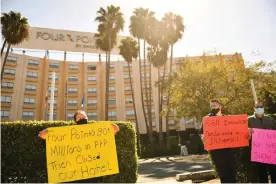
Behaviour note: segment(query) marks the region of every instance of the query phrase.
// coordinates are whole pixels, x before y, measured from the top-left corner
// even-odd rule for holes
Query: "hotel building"
[[[24,54],[16,54],[10,53],[7,60],[4,72],[4,77],[1,86],[1,121],[30,120],[45,120],[49,119],[50,105],[49,106],[52,72],[56,72],[54,100],[54,120],[72,120],[74,114],[77,110],[82,109],[82,103],[84,98],[84,103],[83,110],[87,113],[89,120],[104,120],[105,88],[105,62],[89,62],[85,61],[81,62],[74,62],[53,60],[46,58],[31,57]],[[137,113],[137,118],[140,134],[146,134],[146,129],[143,114],[140,84],[139,61],[134,61],[131,65],[131,76],[128,73],[127,63],[123,61],[113,62],[112,60],[109,81],[109,100],[108,119],[114,121],[129,121],[134,122],[135,120],[129,77],[131,77],[134,93]],[[159,120],[158,111],[159,107],[158,98],[158,89],[154,85],[158,79],[157,69],[153,67],[149,73],[149,63],[146,63],[146,75],[142,76],[143,82],[147,81],[149,85],[150,74],[151,75],[151,86],[146,86],[152,89],[152,108],[153,130],[158,132],[159,128],[158,124]],[[169,115],[169,126],[170,130],[184,130],[187,128],[194,128],[195,124],[189,120],[181,119],[179,125],[174,122],[174,113],[172,110]],[[193,61],[198,61],[203,56],[191,57],[187,57],[174,59],[172,68],[175,72],[186,58]],[[237,60],[243,57],[237,53],[233,55],[225,55],[211,56],[215,60]],[[167,76],[169,65],[168,61],[167,70],[161,72]],[[163,130],[165,133],[165,118],[163,118]],[[164,104],[166,104],[166,97],[164,97]],[[3,62],[5,54],[3,54],[2,60]],[[144,98],[145,103],[146,105],[146,98]]]

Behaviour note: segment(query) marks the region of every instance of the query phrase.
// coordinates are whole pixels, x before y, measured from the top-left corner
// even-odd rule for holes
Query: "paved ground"
[[[178,156],[170,157],[166,157],[147,159],[140,159],[139,162],[139,177],[138,182],[141,183],[157,182],[168,183],[176,182],[176,174],[178,174],[188,172],[193,172],[212,169],[207,155],[190,155],[184,157]]]

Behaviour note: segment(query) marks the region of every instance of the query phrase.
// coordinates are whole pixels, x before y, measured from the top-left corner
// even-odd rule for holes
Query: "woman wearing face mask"
[[[212,161],[216,168],[216,170],[219,176],[221,183],[236,183],[236,163],[235,156],[234,158],[235,153],[233,148],[226,148],[222,149],[210,150],[210,155],[212,159]],[[222,103],[218,100],[211,100],[210,103],[210,113],[206,116],[223,116],[222,111]],[[202,134],[202,140],[204,144],[204,142],[203,125],[199,133]]]
[[[266,129],[275,130],[276,130],[276,124],[275,120],[271,117],[264,115],[264,107],[262,102],[256,102],[255,105],[254,110],[255,112],[253,116],[248,117],[248,124],[250,128]],[[271,183],[276,183],[276,167],[275,165],[260,163],[256,163],[259,177],[260,181],[260,183],[268,183],[268,173],[266,172],[270,172],[271,179]],[[251,133],[254,133],[252,130]]]
[[[88,122],[88,118],[85,112],[80,110],[78,111],[74,114],[74,122],[78,125],[87,124]],[[40,132],[39,133],[38,135],[40,138],[45,140],[46,138],[47,133],[47,129],[44,130]],[[114,130],[114,134],[116,134],[119,130],[119,129],[118,125],[114,124],[113,122],[112,125],[112,126]]]

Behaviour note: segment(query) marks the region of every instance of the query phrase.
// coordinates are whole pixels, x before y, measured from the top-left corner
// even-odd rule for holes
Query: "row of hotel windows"
[[[9,96],[1,96],[1,102],[11,103],[11,97]],[[35,101],[37,101],[33,98],[24,98],[24,103],[29,104],[35,104]],[[78,104],[78,101],[76,100],[69,100],[68,99],[67,104],[70,105],[74,106]],[[93,99],[95,100],[88,100],[87,103],[89,105],[95,105],[97,104],[97,100]],[[116,104],[116,99],[109,99],[109,104],[112,105]],[[126,98],[126,103],[133,103],[132,98]],[[57,104],[57,100],[54,100],[54,104],[56,105]],[[48,105],[50,103],[49,99],[48,101]]]
[[[14,86],[15,85],[11,82],[2,82],[1,87],[4,88],[13,88]],[[35,91],[37,87],[38,86],[34,85],[26,84],[25,86],[25,90],[30,91]],[[78,89],[76,88],[68,88],[68,93],[77,93],[78,91]],[[97,88],[88,88],[88,93],[95,93],[97,92]],[[115,91],[115,87],[109,87],[109,91],[111,92]],[[131,91],[131,87],[127,86],[126,88],[125,86],[125,91]],[[56,86],[54,90],[56,93],[58,90],[58,89]],[[51,91],[51,87],[49,87],[48,89],[49,93]]]
[[[5,74],[11,75],[15,75],[16,71],[13,69],[5,68],[4,71]],[[36,78],[38,77],[38,72],[35,72],[27,71],[27,77]],[[68,81],[78,81],[78,76],[69,76],[68,79]],[[96,81],[96,76],[88,76],[88,81]],[[129,75],[127,74],[125,74],[124,77],[125,79],[129,79]],[[111,80],[115,80],[115,76],[110,76],[109,79]],[[49,74],[48,77],[48,79],[52,79],[52,74]],[[59,75],[56,75],[55,78],[55,80],[59,80]],[[131,76],[132,78],[132,75]]]
[[[33,118],[34,116],[34,112],[25,111],[23,112],[22,113],[22,117],[25,118],[23,117],[30,118],[28,117]],[[3,110],[2,112],[1,110],[1,118],[8,118],[10,112],[8,111]],[[95,118],[97,117],[97,113],[95,112],[89,112],[88,111],[87,116],[91,118],[91,117]],[[109,111],[108,114],[109,117],[116,117],[116,115],[117,115],[115,111]],[[134,114],[134,110],[127,110],[126,113],[127,116],[133,116]],[[69,118],[73,118],[74,114],[75,113],[68,113],[67,116]],[[56,113],[53,113],[54,119],[56,119]],[[49,116],[49,112],[47,115]]]

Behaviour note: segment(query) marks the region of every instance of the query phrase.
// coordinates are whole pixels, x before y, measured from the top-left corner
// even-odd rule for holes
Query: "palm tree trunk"
[[[110,61],[111,45],[111,28],[109,28],[108,32],[109,36],[108,41],[109,42],[108,45],[108,60],[106,64],[106,89],[105,100],[106,98],[105,105],[105,120],[108,120],[108,113],[109,97],[109,79],[110,65]]]
[[[5,40],[2,47],[1,52],[1,56],[2,56],[4,49],[4,48],[6,44],[7,40],[5,38]]]
[[[1,71],[1,82],[3,79],[4,71],[6,63],[10,48],[11,44],[8,44],[7,52],[6,53],[3,64]]]
[[[171,90],[171,86],[169,86],[168,94],[167,103],[168,113],[166,115],[166,135],[167,139],[166,143],[167,143],[166,145],[167,149],[170,149],[170,139],[169,124],[168,122],[170,110],[169,106],[170,96]],[[171,45],[171,52],[170,63],[169,78],[168,80],[171,81],[172,66],[173,50],[173,45]]]
[[[150,120],[149,115],[150,117],[149,113],[151,113],[150,110],[149,105],[148,90],[147,86],[146,71],[146,41],[144,38],[144,84],[146,99],[147,108],[148,112],[149,130],[149,139],[151,147],[151,150],[153,150],[153,141],[152,126],[152,122]]]
[[[145,122],[147,133],[149,133],[149,128],[146,117],[145,111],[144,100],[143,91],[142,80],[143,82],[142,73],[142,64],[141,60],[140,45],[140,39],[138,39],[138,43],[139,53],[138,51],[139,55],[139,63],[140,79],[140,83],[141,95],[140,93],[142,101],[142,105],[143,115]]]
[[[136,110],[135,101],[134,93],[132,83],[132,78],[130,77],[129,78],[131,90],[131,93],[132,97],[133,105],[135,116],[136,131],[137,135],[137,148],[140,156],[140,135],[138,123]],[[129,77],[130,75],[131,77],[130,66],[129,61],[128,63],[128,71]]]
[[[163,110],[163,96],[164,86],[165,74],[166,68],[166,64],[165,62],[163,69],[163,73],[160,90],[159,96],[160,95],[159,108],[159,112],[160,114]],[[163,148],[164,144],[163,141],[164,143],[163,136],[164,138],[163,133],[163,115],[160,115],[159,122],[159,136],[160,148]],[[158,81],[160,82],[160,72],[159,75]],[[160,83],[159,84],[160,86]]]
[[[152,80],[151,75],[151,71],[152,65],[151,67],[151,63],[150,61],[149,68],[149,90],[148,88],[149,96],[149,103],[148,101],[149,105],[149,113],[150,111],[149,116],[149,123],[151,131],[152,132],[153,132],[152,127],[152,85],[151,78]]]
[[[162,146],[162,143],[161,145],[163,138],[162,123],[162,113],[161,115],[162,109],[161,105],[162,103],[162,99],[160,83],[160,67],[158,67],[158,95],[159,111],[159,146],[161,150]]]

